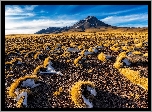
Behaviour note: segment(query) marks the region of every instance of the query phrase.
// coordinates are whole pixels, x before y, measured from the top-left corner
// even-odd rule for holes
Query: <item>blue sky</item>
[[[5,8],[5,33],[8,34],[32,34],[42,29],[45,29],[49,27],[59,27],[70,26],[74,24],[80,20],[84,19],[88,16],[94,16],[98,18],[100,20],[106,23],[112,25],[116,26],[143,27],[147,27],[148,25],[148,5],[6,5]]]

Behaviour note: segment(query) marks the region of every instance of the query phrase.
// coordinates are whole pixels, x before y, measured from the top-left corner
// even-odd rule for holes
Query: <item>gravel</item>
[[[63,75],[63,76],[56,74],[37,74],[39,81],[35,84],[40,83],[40,85],[34,88],[30,88],[31,92],[28,94],[27,103],[27,107],[23,106],[22,108],[75,108],[74,104],[71,100],[69,92],[71,86],[76,82],[80,80],[87,80],[91,81],[95,84],[95,88],[97,93],[92,102],[94,108],[148,108],[148,92],[139,86],[132,83],[119,73],[118,69],[113,68],[113,65],[117,56],[120,52],[112,52],[109,48],[102,47],[98,49],[99,53],[102,51],[111,56],[113,56],[105,62],[101,62],[101,61],[97,59],[97,54],[92,54],[89,58],[89,55],[86,59],[82,64],[82,69],[80,66],[76,67],[72,61],[79,55],[76,53],[72,53],[71,60],[73,60],[69,62],[63,61],[69,59],[65,57],[60,57],[56,59],[52,60],[53,66],[56,71],[60,71]],[[10,86],[14,79],[18,78],[27,74],[31,74],[38,65],[43,64],[44,59],[35,60],[31,58],[24,58],[24,56],[19,56],[23,59],[23,63],[19,65],[12,65],[15,66],[11,69],[8,69],[4,76],[6,76],[12,71],[13,76],[5,77],[5,81],[6,88]],[[134,70],[140,70],[142,76],[148,77],[148,64],[139,64],[135,63],[128,66]],[[11,98],[7,97],[7,89],[6,91],[5,100],[6,108],[16,108],[16,101]],[[59,89],[61,86],[63,90],[59,96],[53,96],[53,93]],[[92,72],[88,72],[91,68]],[[123,67],[126,67],[125,63]],[[24,88],[19,86],[18,88]],[[4,59],[7,60],[9,59]]]

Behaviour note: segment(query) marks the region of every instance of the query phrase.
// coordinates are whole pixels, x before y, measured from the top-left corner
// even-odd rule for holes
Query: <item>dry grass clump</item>
[[[7,53],[7,55],[14,54],[18,54],[14,51],[11,51]]]
[[[109,43],[107,43],[103,44],[104,47],[108,47],[109,45]]]
[[[30,55],[35,53],[35,51],[30,51],[26,53],[24,57],[25,58],[26,58]]]
[[[43,65],[41,65],[37,66],[34,70],[33,75],[37,75],[38,71],[39,73],[40,68],[43,68]]]
[[[79,45],[78,48],[78,50],[80,50],[84,49],[84,46],[83,45]]]
[[[122,50],[128,50],[128,47],[126,46],[122,46]]]
[[[16,105],[17,108],[21,108],[22,104],[24,100],[24,96],[22,96],[18,101]]]
[[[27,51],[25,50],[20,51],[21,54],[26,54]]]
[[[63,88],[61,86],[58,90],[53,93],[54,96],[58,96],[62,93],[60,92],[63,92]]]
[[[34,55],[34,59],[37,59],[38,57],[41,53],[42,52],[38,52]]]
[[[136,44],[135,45],[136,48],[141,48],[143,44],[141,41],[140,43]]]
[[[51,57],[47,57],[48,58],[45,58],[43,65],[45,69],[47,67],[49,63],[52,58]]]
[[[62,55],[64,57],[70,57],[71,53],[70,55],[70,52],[65,51]]]
[[[80,56],[74,60],[74,63],[77,67],[79,64],[80,59],[81,60],[83,56]]]
[[[31,79],[38,80],[38,77],[35,75],[27,75],[23,77],[21,77],[13,82],[10,87],[9,89],[9,93],[8,91],[10,97],[14,98],[14,97],[18,96],[14,93],[15,91],[15,90],[21,81],[23,81],[27,79]]]
[[[136,44],[139,43],[140,40],[138,39],[134,39],[134,43]]]
[[[15,58],[9,62],[5,62],[5,66],[7,64],[11,64],[11,65],[16,62],[18,61],[22,62],[22,59],[20,58]]]
[[[96,86],[90,81],[79,81],[77,82],[72,86],[70,90],[71,100],[73,101],[77,108],[86,108],[86,104],[84,103],[81,94],[82,96],[82,88],[81,90],[82,85],[86,85],[90,86],[94,88]]]
[[[121,62],[117,61],[116,61],[113,66],[115,68],[119,69],[123,64]]]
[[[126,51],[127,52],[128,52],[134,49],[130,48],[132,47],[127,46],[122,46],[122,50]]]
[[[80,54],[82,56],[84,56],[84,54],[86,50],[87,49],[85,49],[81,51]]]
[[[116,43],[112,46],[115,47],[116,47],[120,44]]]
[[[146,54],[143,54],[143,56],[148,57],[148,53],[144,53]]]
[[[28,89],[21,89],[23,90],[19,90],[15,91],[17,95],[20,95],[14,100],[17,100],[16,106],[17,108],[21,108],[23,103],[23,105],[26,105],[28,104],[24,104],[27,103],[27,96],[25,97],[24,95],[20,97],[21,94],[27,92],[25,93],[30,93],[32,92]],[[25,102],[24,101],[25,99]]]
[[[101,52],[98,56],[98,59],[102,61],[106,61],[106,57],[104,53]]]
[[[119,47],[111,46],[113,47],[110,47],[111,50],[115,52],[117,52],[119,49]]]
[[[132,54],[138,55],[143,54],[139,51],[133,51]]]
[[[76,47],[75,42],[71,42],[73,43],[70,43],[70,47],[76,48],[74,47]]]
[[[93,49],[93,47],[91,47],[87,50],[90,52],[94,52]]]
[[[121,62],[122,59],[126,57],[126,52],[122,52],[117,56],[116,61],[113,66],[118,69],[123,65]]]
[[[91,70],[88,70],[88,74],[89,73],[93,72],[93,69],[89,69]]]
[[[43,45],[43,49],[46,50],[47,47],[52,45],[50,43],[46,43]]]
[[[146,90],[148,90],[148,78],[142,77],[140,77],[140,73],[141,72],[132,70],[129,68],[123,68],[119,69],[119,72],[122,74],[133,83],[138,85],[145,89]]]

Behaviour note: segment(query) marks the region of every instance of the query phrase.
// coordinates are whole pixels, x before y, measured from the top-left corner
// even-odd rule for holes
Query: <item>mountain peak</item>
[[[39,34],[40,32],[40,34],[44,32],[45,34],[46,32],[51,33],[56,32],[56,33],[60,32],[69,31],[85,31],[87,29],[91,28],[95,28],[108,27],[112,25],[109,25],[99,20],[94,16],[89,16],[84,19],[79,21],[73,25],[69,27],[65,27],[61,28],[57,27],[53,28],[55,27],[51,27],[44,31],[42,30],[41,32],[41,30],[35,33]]]
[[[98,19],[94,16],[89,16],[84,20],[93,19]]]

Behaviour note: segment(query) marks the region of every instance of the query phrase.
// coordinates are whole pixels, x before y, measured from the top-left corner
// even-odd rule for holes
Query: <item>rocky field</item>
[[[117,32],[79,33],[44,34],[36,35],[6,35],[5,40],[5,104],[5,108],[148,108],[148,32],[123,32],[117,31]]]

